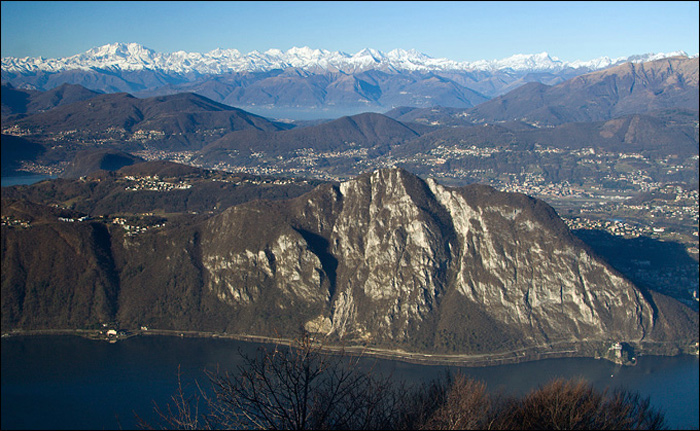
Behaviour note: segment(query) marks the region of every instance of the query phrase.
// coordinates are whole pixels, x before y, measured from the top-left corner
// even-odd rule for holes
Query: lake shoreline
[[[114,343],[74,335],[58,336],[44,335],[7,337],[2,340],[2,367],[3,429],[138,429],[134,413],[156,425],[159,419],[152,407],[154,402],[161,406],[171,403],[178,386],[178,377],[189,394],[198,393],[198,382],[207,390],[208,372],[236,372],[247,365],[246,358],[259,358],[258,349],[272,349],[274,344],[263,345],[227,339],[205,338],[171,333],[136,336]],[[485,382],[490,393],[522,396],[554,379],[584,379],[600,391],[621,389],[633,391],[650,400],[651,405],[666,412],[669,429],[698,429],[698,357],[685,355],[673,357],[649,356],[639,358],[636,367],[624,367],[605,360],[593,360],[589,358],[562,358],[486,367],[439,367],[372,358],[368,355],[357,359],[362,370],[370,370],[399,384],[416,385],[444,378],[446,372],[460,373],[472,380]]]
[[[323,351],[332,354],[343,354],[387,360],[394,360],[419,365],[470,367],[475,368],[537,361],[546,359],[575,358],[601,359],[625,366],[635,366],[637,356],[652,356],[669,357],[683,355],[698,356],[697,343],[694,352],[691,345],[684,349],[675,344],[646,342],[642,345],[633,345],[635,357],[622,359],[608,354],[602,346],[607,342],[602,341],[553,343],[546,346],[535,346],[515,351],[499,352],[488,354],[431,354],[378,348],[359,345],[319,345]],[[293,339],[243,334],[234,334],[215,332],[154,329],[147,329],[132,331],[120,331],[113,335],[107,335],[105,330],[77,329],[56,329],[22,330],[16,329],[2,334],[2,338],[25,336],[56,335],[71,335],[98,341],[114,343],[138,336],[164,336],[184,338],[211,338],[263,344],[274,344],[288,346],[293,343]]]

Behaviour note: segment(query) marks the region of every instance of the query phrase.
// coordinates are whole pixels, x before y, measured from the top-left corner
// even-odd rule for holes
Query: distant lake
[[[132,429],[136,426],[135,413],[157,426],[153,411],[153,401],[164,407],[176,390],[178,365],[181,369],[183,385],[192,385],[195,379],[209,388],[202,369],[214,370],[218,365],[224,370],[232,370],[241,363],[239,351],[249,354],[254,353],[259,344],[217,339],[156,336],[135,337],[112,344],[73,336],[30,336],[2,338],[1,385],[1,429]],[[521,394],[556,377],[583,377],[600,389],[607,387],[623,387],[649,397],[653,407],[664,409],[668,425],[676,429],[698,428],[699,378],[697,356],[647,357],[641,356],[636,367],[624,367],[602,360],[574,358],[555,359],[485,368],[459,368],[467,375],[486,382],[490,390]],[[393,373],[396,378],[412,382],[440,377],[446,367],[415,365],[397,361],[379,360],[380,370]]]
[[[56,178],[56,176],[44,175],[26,175],[22,176],[9,176],[0,178],[0,182],[2,187],[17,185],[29,185],[47,179],[51,179]]]

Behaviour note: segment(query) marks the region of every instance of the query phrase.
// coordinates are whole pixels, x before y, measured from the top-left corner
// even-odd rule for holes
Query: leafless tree
[[[507,430],[530,429],[607,429],[634,430],[665,429],[663,414],[651,408],[649,401],[630,391],[599,391],[583,380],[555,380],[521,397],[490,394],[484,383],[475,381],[460,374],[447,374],[442,378],[418,385],[410,386],[378,373],[370,361],[361,362],[361,357],[328,353],[307,332],[290,346],[260,347],[254,356],[244,356],[243,364],[232,372],[207,372],[213,391],[205,392],[200,387],[197,395],[186,396],[178,374],[178,391],[166,408],[156,407],[163,428],[188,429],[389,429],[492,429]],[[152,428],[147,424],[141,421],[141,428]]]
[[[163,408],[154,401],[154,410],[160,421],[160,429],[167,429],[194,430],[217,428],[210,423],[210,417],[203,412],[200,412],[200,401],[211,407],[212,401],[204,390],[195,382],[198,391],[188,396],[186,388],[183,387],[180,367],[178,366],[177,382],[178,384],[176,392],[171,397],[171,402]],[[153,425],[136,414],[136,418],[139,428],[144,429],[154,429]]]
[[[155,406],[164,427],[183,429],[389,429],[393,423],[402,394],[395,390],[390,376],[381,376],[369,366],[360,363],[361,356],[350,356],[342,353],[328,354],[323,351],[323,345],[314,341],[310,334],[305,333],[290,346],[260,347],[254,356],[243,356],[244,362],[232,372],[206,371],[213,388],[210,395],[201,390],[197,396],[186,397],[180,383],[170,405],[163,408]],[[200,401],[206,406],[206,413],[199,410]],[[142,421],[141,426],[145,428],[151,427]]]
[[[638,393],[620,390],[608,394],[607,390],[600,392],[583,380],[569,380],[557,379],[531,392],[520,399],[512,398],[502,409],[497,418],[496,427],[500,429],[556,429],[579,430],[641,430],[666,429],[663,414],[651,408],[648,399],[642,399]]]
[[[393,397],[390,377],[378,377],[369,370],[361,371],[360,358],[343,355],[330,355],[322,352],[322,345],[315,342],[307,332],[289,347],[275,347],[272,351],[260,348],[256,357],[246,357],[243,365],[238,368],[236,373],[210,374],[217,400],[216,418],[222,425],[239,429],[358,429],[383,428],[388,425]]]
[[[487,392],[485,383],[476,381],[458,373],[452,380],[440,406],[425,423],[421,428],[428,429],[453,430],[465,430],[488,429],[492,407],[492,398]]]

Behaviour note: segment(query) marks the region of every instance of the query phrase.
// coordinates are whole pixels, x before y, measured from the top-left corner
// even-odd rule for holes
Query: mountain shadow
[[[7,176],[28,175],[29,173],[19,170],[22,166],[22,161],[33,161],[46,152],[45,148],[41,145],[31,140],[16,136],[3,134],[0,141],[1,153],[1,172],[3,177]]]
[[[298,228],[294,228],[304,239],[306,241],[311,252],[315,254],[319,259],[322,268],[328,278],[329,284],[329,298],[333,298],[335,293],[338,263],[337,259],[329,250],[330,248],[328,240],[322,236],[304,229]]]
[[[612,235],[608,232],[593,230],[576,230],[572,232],[591,247],[595,253],[604,259],[617,270],[641,288],[656,291],[675,298],[698,310],[698,302],[692,299],[692,289],[698,290],[699,271],[698,262],[689,255],[683,245],[679,243],[659,240],[647,237],[628,239]]]
[[[146,161],[144,159],[121,151],[106,148],[108,149],[90,149],[78,152],[61,176],[65,178],[76,178],[87,175],[99,170],[112,171],[117,171],[123,167]]]

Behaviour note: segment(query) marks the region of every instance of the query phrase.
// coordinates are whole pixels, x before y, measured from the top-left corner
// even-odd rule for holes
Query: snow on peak
[[[547,52],[543,52],[536,54],[518,54],[499,60],[481,60],[469,63],[464,63],[465,68],[477,70],[491,70],[489,71],[509,69],[516,71],[558,71],[567,67],[567,64],[555,57],[550,56]]]
[[[685,57],[689,57],[687,53],[683,51],[676,51],[669,53],[649,53],[642,55],[637,55],[629,57],[627,61],[638,63],[641,62],[653,61],[671,57],[676,57],[680,56]]]
[[[395,49],[387,53],[374,49],[366,48],[354,54],[303,47],[293,47],[285,51],[278,49],[270,49],[264,52],[253,51],[244,55],[236,49],[217,48],[207,53],[186,52],[160,53],[136,43],[115,43],[93,48],[83,53],[60,59],[2,57],[2,70],[7,72],[22,73],[37,71],[55,72],[74,69],[156,70],[168,73],[185,73],[194,72],[208,74],[293,68],[308,70],[320,69],[347,72],[372,69],[395,70],[478,70],[493,71],[502,70],[525,71],[559,71],[565,68],[582,68],[596,70],[627,61],[640,62],[680,55],[688,57],[685,52],[678,51],[667,54],[659,53],[613,59],[606,57],[585,61],[565,62],[544,52],[533,54],[518,54],[502,59],[459,62],[443,58],[434,58],[414,50]]]

